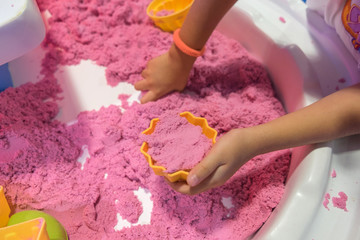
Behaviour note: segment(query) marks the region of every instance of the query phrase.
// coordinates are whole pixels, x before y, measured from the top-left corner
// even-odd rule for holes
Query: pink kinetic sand
[[[72,240],[125,239],[246,239],[261,227],[281,199],[288,170],[290,155],[288,150],[274,152],[255,157],[247,163],[223,186],[195,196],[186,196],[173,191],[162,178],[153,174],[140,151],[141,142],[140,133],[148,127],[150,120],[170,111],[177,112],[189,111],[208,120],[209,125],[216,129],[220,137],[231,129],[248,127],[267,122],[284,114],[283,107],[274,94],[271,82],[264,67],[256,61],[236,42],[216,33],[208,40],[206,53],[197,60],[185,92],[171,94],[153,103],[126,105],[125,113],[117,106],[104,107],[97,111],[80,112],[76,123],[70,125],[54,120],[59,110],[56,102],[61,91],[55,73],[59,65],[77,64],[83,59],[89,59],[106,68],[106,77],[109,85],[115,86],[120,82],[133,83],[141,78],[141,73],[148,60],[166,51],[172,42],[172,36],[154,27],[146,15],[146,7],[150,1],[110,0],[63,1],[37,0],[42,11],[48,10],[51,15],[48,32],[43,47],[47,54],[42,62],[41,80],[35,84],[29,83],[16,88],[9,88],[0,94],[0,185],[5,186],[5,193],[13,211],[36,209],[49,213],[58,219],[64,226]],[[151,194],[151,207],[142,205],[135,192],[140,188]],[[82,169],[78,159],[87,150],[89,155]],[[222,202],[223,197],[231,199],[232,207],[225,207]],[[143,221],[143,215],[149,212],[150,221]],[[119,222],[127,220],[127,226],[122,228]],[[87,79],[83,79],[85,88]]]
[[[156,165],[165,167],[167,173],[172,173],[179,170],[187,170],[191,169],[204,158],[206,154],[212,146],[212,140],[208,138],[202,133],[202,129],[200,126],[196,126],[188,122],[185,117],[181,117],[178,113],[174,112],[168,113],[168,112],[159,117],[160,121],[156,124],[155,131],[149,135],[142,135],[143,141],[147,142],[149,146],[148,153],[156,163]]]
[[[335,169],[332,171],[331,177],[334,178],[337,176]]]
[[[328,210],[329,210],[328,203],[329,205],[330,194],[328,193],[326,193],[324,197],[323,206]]]
[[[348,198],[346,194],[344,192],[340,192],[338,193],[339,197],[333,197],[332,200],[333,206],[338,208],[342,209],[347,212],[349,210],[346,207],[346,203]]]

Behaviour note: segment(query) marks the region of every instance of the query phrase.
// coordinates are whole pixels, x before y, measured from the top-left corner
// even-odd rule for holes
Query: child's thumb
[[[187,182],[192,188],[200,183],[215,171],[219,165],[215,158],[213,158],[211,154],[206,157],[198,164],[191,170],[187,178]]]

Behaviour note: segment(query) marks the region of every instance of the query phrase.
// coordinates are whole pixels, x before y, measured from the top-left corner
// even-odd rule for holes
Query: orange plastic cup
[[[148,6],[147,10],[147,14],[153,21],[155,25],[164,31],[171,32],[181,27],[194,0],[153,0]],[[158,16],[163,11],[168,14],[164,16]]]
[[[152,158],[147,152],[149,147],[147,142],[143,142],[142,146],[141,146],[140,150],[145,157],[149,165],[153,170],[156,175],[163,176],[171,182],[182,181],[186,181],[190,170],[180,170],[173,173],[166,173],[166,168],[162,166],[156,165],[156,162]],[[208,126],[207,119],[199,117],[195,117],[194,115],[189,112],[184,112],[179,114],[181,117],[185,117],[188,121],[190,123],[196,126],[201,126],[203,130],[202,133],[208,138],[212,140],[213,144],[216,142],[217,131],[214,129]],[[159,117],[151,120],[149,128],[141,133],[149,135],[153,133],[155,129],[157,122],[159,122]]]
[[[10,213],[11,211],[7,201],[4,194],[4,190],[2,186],[0,186],[0,227],[3,227],[7,225],[9,218]]]

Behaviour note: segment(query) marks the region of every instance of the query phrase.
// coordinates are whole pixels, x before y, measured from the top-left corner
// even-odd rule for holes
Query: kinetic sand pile
[[[44,77],[38,84],[28,84],[0,93],[0,185],[5,186],[7,198],[13,210],[38,209],[53,215],[64,225],[71,239],[244,239],[255,232],[266,220],[281,198],[290,157],[288,150],[257,156],[243,166],[224,186],[193,197],[185,196],[171,190],[162,178],[153,174],[139,150],[141,144],[140,133],[148,127],[150,120],[168,111],[191,111],[194,115],[205,117],[221,136],[232,128],[245,127],[263,123],[283,115],[284,111],[279,101],[275,98],[271,83],[264,68],[250,57],[239,44],[215,33],[208,42],[206,54],[198,59],[185,93],[174,93],[156,102],[143,105],[137,104],[128,107],[124,113],[115,105],[95,111],[80,113],[75,124],[68,126],[53,119],[57,113],[56,97],[61,90],[53,74],[60,64],[69,65],[79,63],[81,59],[89,59],[107,68],[106,77],[109,85],[114,86],[123,81],[133,83],[140,79],[140,74],[147,61],[167,50],[172,40],[171,35],[155,28],[147,18],[145,10],[149,1],[109,0],[66,1],[38,0],[41,10],[48,10],[52,16],[49,21],[50,26],[44,46],[47,54],[43,61],[42,73]],[[149,190],[153,204],[150,224],[137,224],[139,217],[145,210],[133,192],[140,187]],[[82,171],[78,158],[84,155],[86,150],[90,155]],[[120,217],[134,224],[128,228],[119,228],[118,221]],[[223,198],[231,199],[231,205],[223,206]]]

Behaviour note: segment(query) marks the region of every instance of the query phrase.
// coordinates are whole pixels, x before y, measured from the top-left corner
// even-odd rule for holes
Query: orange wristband
[[[173,38],[174,44],[184,53],[188,55],[193,57],[197,57],[202,56],[205,50],[205,47],[204,47],[199,51],[191,48],[184,43],[181,39],[179,35],[180,29],[181,28],[179,28],[174,31]]]

